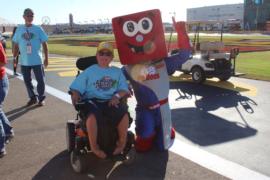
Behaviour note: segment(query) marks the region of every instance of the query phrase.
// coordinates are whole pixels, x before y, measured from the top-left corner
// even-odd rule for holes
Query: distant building
[[[192,8],[187,9],[187,23],[191,26],[189,26],[192,31],[195,27],[194,23],[200,23],[200,27],[204,30],[217,30],[221,28],[221,27],[223,23],[224,28],[228,28],[236,30],[242,29],[244,26],[244,4],[229,4],[225,5],[207,6],[206,7]]]
[[[0,32],[12,32],[14,26],[16,26],[16,24],[12,22],[0,17]]]
[[[270,21],[270,0],[245,0],[244,3],[244,23],[245,27],[243,27],[247,30],[267,30],[267,20],[269,25]],[[268,30],[269,32],[270,30],[270,29]]]

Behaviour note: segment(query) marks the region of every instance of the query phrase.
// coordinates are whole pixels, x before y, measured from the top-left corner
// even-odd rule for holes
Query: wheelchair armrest
[[[77,102],[74,107],[76,107],[74,108],[78,111],[82,109],[87,103],[88,102],[82,101],[81,102]]]

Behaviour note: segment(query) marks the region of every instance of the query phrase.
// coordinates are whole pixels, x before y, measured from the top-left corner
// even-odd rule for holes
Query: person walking
[[[1,43],[0,44],[0,157],[1,159],[6,153],[5,145],[9,140],[11,138],[14,136],[14,132],[12,127],[4,112],[3,111],[3,103],[6,96],[8,92],[9,84],[7,76],[5,72],[5,65],[7,62],[7,61],[4,49]]]
[[[39,106],[45,105],[45,79],[44,66],[47,67],[48,65],[48,44],[47,46],[48,37],[42,28],[33,24],[34,13],[32,9],[28,8],[24,10],[23,16],[25,24],[17,27],[16,31],[12,40],[14,43],[13,58],[17,57],[20,51],[19,61],[21,65],[21,71],[23,76],[27,91],[28,95],[30,99],[27,103],[27,107],[37,103],[37,100]],[[37,81],[37,91],[38,95],[34,92],[34,87],[32,83],[31,71],[33,70],[35,77]],[[42,63],[42,58],[41,45],[43,50],[44,56],[44,60]]]

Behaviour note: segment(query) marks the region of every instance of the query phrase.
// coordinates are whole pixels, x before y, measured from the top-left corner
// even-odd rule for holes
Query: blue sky
[[[110,21],[114,17],[137,12],[145,10],[154,9],[160,9],[162,14],[162,20],[165,22],[171,22],[171,17],[173,12],[177,13],[176,14],[176,20],[186,20],[186,9],[190,8],[214,5],[243,3],[243,0],[228,0],[224,1],[218,0],[9,0],[1,0],[1,8],[0,17],[8,20],[14,23],[19,23],[20,24],[24,22],[22,16],[23,10],[28,7],[33,9],[35,13],[34,23],[38,24],[42,24],[42,18],[46,16],[50,18],[50,24],[61,23],[67,23],[69,13],[73,14],[75,23],[102,23]]]

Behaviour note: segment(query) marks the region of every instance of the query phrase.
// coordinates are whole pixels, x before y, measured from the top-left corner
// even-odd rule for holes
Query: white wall
[[[187,20],[188,22],[193,21],[212,21],[210,20],[217,21],[224,21],[232,19],[239,19],[237,20],[243,21],[244,13],[244,4],[231,4],[227,5],[209,6],[205,7],[193,8],[187,9]]]

